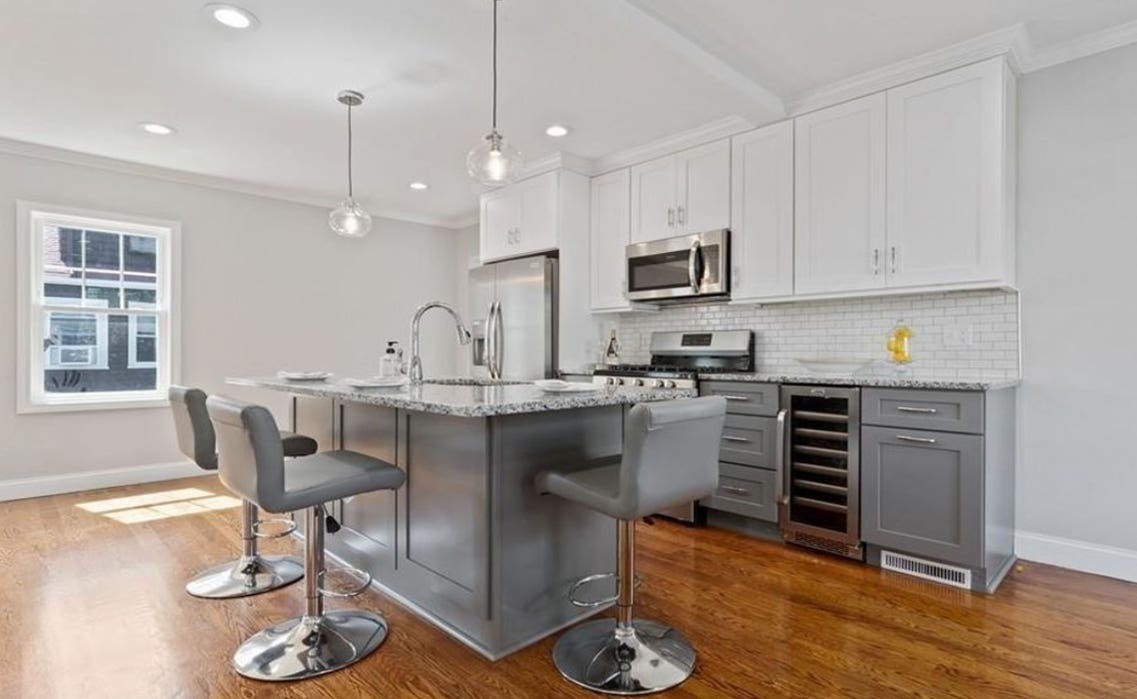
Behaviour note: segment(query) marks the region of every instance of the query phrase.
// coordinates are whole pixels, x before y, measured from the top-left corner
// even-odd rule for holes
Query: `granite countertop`
[[[1014,387],[1020,384],[1020,379],[941,379],[917,377],[865,375],[839,376],[830,376],[814,374],[777,374],[757,372],[753,373],[707,373],[698,375],[701,381],[731,381],[765,383],[821,385],[896,388],[972,391],[989,391]]]
[[[324,381],[291,381],[271,376],[227,378],[226,384],[261,388],[301,395],[336,398],[341,400],[409,410],[464,417],[481,417],[631,404],[694,397],[695,390],[671,390],[625,387],[602,387],[592,392],[560,393],[545,392],[529,382],[502,382],[491,385],[464,385],[453,379],[427,379],[446,383],[432,383],[394,388],[356,388],[337,382],[336,376]]]

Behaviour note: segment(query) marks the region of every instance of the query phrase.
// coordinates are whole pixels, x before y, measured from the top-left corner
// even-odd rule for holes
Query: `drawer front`
[[[727,410],[728,414],[774,416],[778,413],[779,397],[779,388],[777,384],[737,382],[703,381],[699,384],[701,395],[720,395],[728,400]]]
[[[775,472],[763,469],[757,469],[721,464],[718,488],[712,496],[700,500],[699,504],[712,509],[728,512],[769,522],[777,522],[777,511],[775,501]]]
[[[727,415],[721,440],[720,461],[762,468],[775,469],[774,457],[775,441],[777,426],[775,418],[741,415]]]
[[[862,424],[977,434],[983,433],[984,415],[984,395],[978,392],[930,391],[906,389],[869,389],[862,391]]]

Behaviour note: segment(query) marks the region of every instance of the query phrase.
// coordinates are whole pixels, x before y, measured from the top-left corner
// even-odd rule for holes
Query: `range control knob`
[[[642,386],[644,385],[644,381],[643,379],[637,378],[636,380],[635,378],[633,385],[638,386]]]
[[[663,383],[664,387],[671,389],[676,388],[677,384],[674,380],[668,380]]]
[[[661,388],[665,386],[665,381],[661,379],[656,379],[652,381],[652,387],[657,388]]]
[[[625,379],[621,378],[616,378],[615,380],[615,384],[619,386],[621,386],[625,384]]]
[[[618,381],[615,377],[608,377],[605,382],[609,385],[617,385]]]

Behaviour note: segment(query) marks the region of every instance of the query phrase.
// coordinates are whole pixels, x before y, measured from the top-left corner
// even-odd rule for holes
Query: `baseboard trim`
[[[1030,532],[1018,531],[1015,536],[1015,554],[1022,559],[1119,579],[1137,583],[1137,551]]]
[[[191,462],[186,461],[143,465],[121,468],[63,474],[50,476],[0,481],[0,501],[6,501],[77,492],[119,486],[176,479],[202,475],[202,470]]]

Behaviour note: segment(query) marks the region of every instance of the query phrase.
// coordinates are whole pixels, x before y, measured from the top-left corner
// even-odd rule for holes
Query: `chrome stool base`
[[[693,672],[696,654],[688,640],[676,629],[651,620],[633,619],[631,629],[618,629],[616,619],[606,618],[583,623],[564,633],[554,646],[553,656],[556,667],[566,679],[585,688],[602,693],[622,695],[647,694],[667,690],[685,681]]]
[[[220,599],[245,597],[281,588],[297,581],[304,576],[304,566],[297,558],[286,556],[269,556],[253,555],[215,566],[199,574],[186,584],[185,589],[190,595],[201,598]]]
[[[378,648],[385,641],[388,631],[387,621],[372,612],[352,610],[330,612],[318,617],[306,616],[293,618],[258,633],[243,643],[233,656],[233,664],[239,674],[252,679],[270,681],[299,680],[332,672],[358,661]]]

